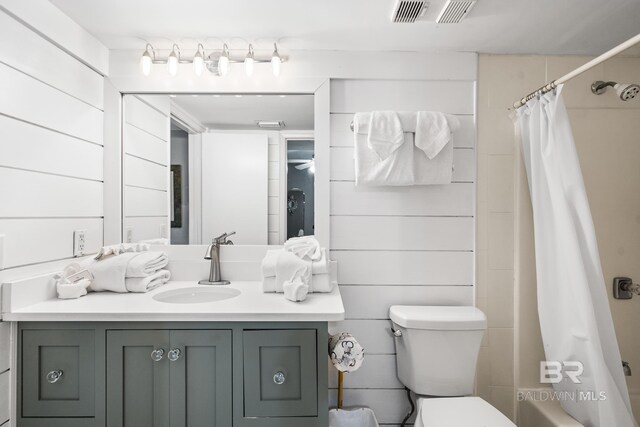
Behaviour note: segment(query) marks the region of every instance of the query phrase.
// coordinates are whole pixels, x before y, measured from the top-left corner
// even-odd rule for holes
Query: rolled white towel
[[[87,294],[87,289],[91,283],[89,279],[83,279],[73,283],[65,282],[58,282],[56,285],[57,294],[59,299],[74,299],[79,298]]]
[[[139,243],[131,244],[123,243],[120,244],[102,247],[96,255],[94,260],[100,260],[108,257],[112,255],[119,255],[124,253],[141,252],[149,250],[149,244]]]
[[[97,260],[90,258],[82,261],[80,265],[88,270],[92,274],[93,278],[89,291],[106,291],[119,292],[123,293],[128,291],[125,282],[125,278],[128,262],[139,254],[135,252],[130,252]]]
[[[129,262],[126,269],[125,278],[131,278],[144,277],[153,274],[159,270],[163,269],[168,263],[168,257],[165,252],[155,251],[147,251],[135,255]]]
[[[314,236],[305,236],[301,237],[295,237],[287,240],[284,245],[284,251],[293,253],[301,259],[307,259],[313,261],[318,261],[321,257],[321,249],[319,243]]]
[[[293,281],[285,281],[283,285],[284,297],[289,300],[296,302],[300,302],[305,300],[309,291],[309,286],[303,283],[299,277],[296,277]]]
[[[329,274],[323,274],[321,275],[312,275],[310,280],[309,289],[309,293],[317,292],[322,293],[331,292],[336,285],[336,283]],[[276,277],[264,277],[262,281],[263,291],[265,293],[280,293],[284,292],[284,281],[281,287],[277,287]]]
[[[297,278],[300,278],[303,283],[307,285],[309,284],[311,276],[311,270],[309,267],[307,262],[299,258],[292,253],[283,251],[278,258],[276,268],[276,289],[283,289],[284,282],[288,281],[292,281]]]
[[[165,284],[170,280],[171,274],[169,270],[160,270],[155,273],[151,275],[144,277],[127,278],[125,281],[127,290],[130,292],[146,292],[154,289]]]
[[[276,274],[276,267],[278,258],[283,251],[282,249],[274,249],[267,251],[265,256],[262,261],[261,266],[263,277],[274,277]],[[320,251],[320,259],[315,261],[311,261],[305,258],[304,260],[307,261],[311,268],[312,275],[328,274],[329,270],[329,263],[326,251],[323,247]]]

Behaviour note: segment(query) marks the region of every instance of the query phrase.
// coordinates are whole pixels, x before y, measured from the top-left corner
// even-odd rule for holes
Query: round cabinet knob
[[[164,354],[164,350],[162,349],[154,349],[151,353],[151,359],[156,362],[160,361],[162,358]]]
[[[285,374],[281,371],[279,371],[275,373],[273,377],[273,380],[275,384],[280,385],[284,384],[286,379]]]
[[[178,360],[179,359],[181,354],[181,350],[177,348],[176,348],[169,351],[167,357],[170,361],[174,362]]]
[[[56,370],[49,372],[46,376],[46,380],[51,384],[53,384],[59,381],[63,376],[63,371],[61,370]]]

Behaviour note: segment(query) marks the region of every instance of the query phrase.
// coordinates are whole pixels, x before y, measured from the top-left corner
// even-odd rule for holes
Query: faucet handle
[[[233,231],[229,233],[224,233],[221,235],[213,239],[213,244],[227,244],[227,238],[237,233],[234,231]]]

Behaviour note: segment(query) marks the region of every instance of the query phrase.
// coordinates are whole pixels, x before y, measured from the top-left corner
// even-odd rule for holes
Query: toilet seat
[[[481,398],[473,397],[434,398],[420,397],[417,401],[417,415],[415,423],[415,427],[515,427],[517,426],[499,411]]]

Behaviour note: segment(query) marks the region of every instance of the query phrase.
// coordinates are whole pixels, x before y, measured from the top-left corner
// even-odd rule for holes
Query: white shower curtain
[[[538,303],[541,331],[547,361],[575,361],[583,363],[584,368],[579,385],[566,376],[554,388],[561,396],[561,403],[565,411],[587,427],[632,427],[637,425],[631,411],[628,392],[621,364],[621,359],[607,296],[592,219],[568,116],[562,99],[560,86],[556,91],[531,100],[516,112],[516,128],[521,138],[533,209]]]

